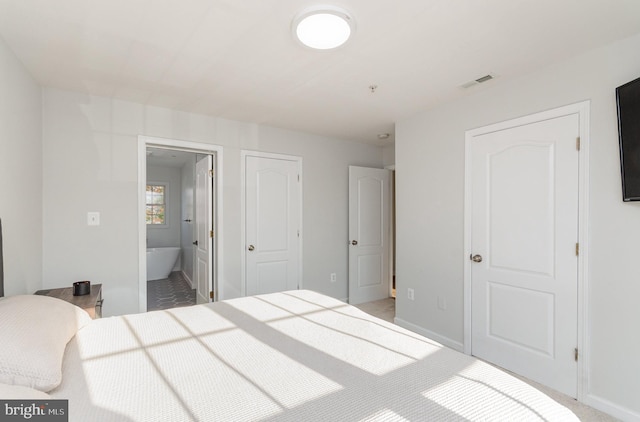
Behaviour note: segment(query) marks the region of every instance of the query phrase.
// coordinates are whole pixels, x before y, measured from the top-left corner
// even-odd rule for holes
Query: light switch
[[[87,224],[90,226],[99,226],[100,224],[100,213],[98,212],[88,212],[87,217]]]

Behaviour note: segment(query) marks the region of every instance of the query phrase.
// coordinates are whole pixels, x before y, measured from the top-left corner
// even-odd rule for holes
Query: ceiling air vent
[[[488,81],[494,79],[494,75],[488,74],[479,78],[468,82],[460,86],[463,88],[468,88]]]

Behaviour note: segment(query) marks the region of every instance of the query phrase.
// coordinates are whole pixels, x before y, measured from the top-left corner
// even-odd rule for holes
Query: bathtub
[[[147,248],[146,254],[147,264],[147,281],[169,278],[168,277],[175,265],[180,252],[180,247],[159,247],[157,248]]]

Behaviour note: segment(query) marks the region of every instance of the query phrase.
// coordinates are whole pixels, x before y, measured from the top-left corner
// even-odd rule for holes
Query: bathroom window
[[[148,184],[146,187],[146,225],[166,225],[166,186],[161,184]]]

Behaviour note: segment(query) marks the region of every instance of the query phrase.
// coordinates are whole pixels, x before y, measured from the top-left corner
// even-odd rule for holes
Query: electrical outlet
[[[88,212],[87,215],[87,225],[92,226],[99,226],[100,224],[100,213],[98,212]]]
[[[408,288],[407,291],[407,296],[409,300],[414,300],[414,289],[412,288]]]
[[[330,280],[332,283],[337,281],[337,277],[336,273],[331,273],[330,276]]]
[[[438,308],[441,310],[446,310],[447,308],[447,303],[446,298],[442,297],[443,296],[438,296],[437,300],[438,302]]]

